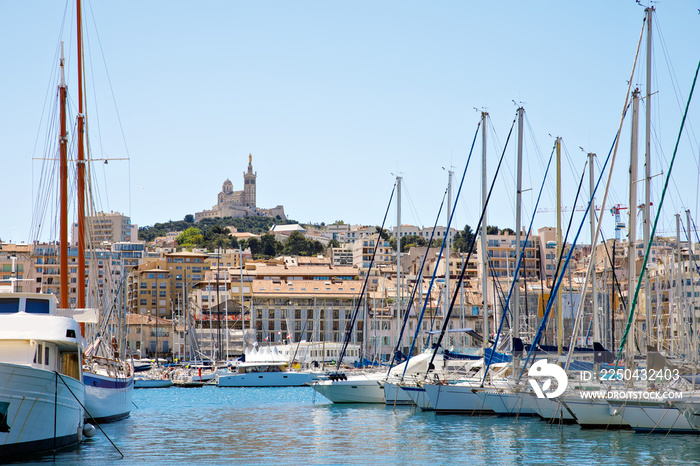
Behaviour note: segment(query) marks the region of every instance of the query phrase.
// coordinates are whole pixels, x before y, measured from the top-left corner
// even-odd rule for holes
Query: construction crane
[[[615,216],[615,239],[620,242],[620,231],[626,227],[625,223],[621,221],[620,211],[629,208],[620,204],[615,204],[611,209],[611,214]]]

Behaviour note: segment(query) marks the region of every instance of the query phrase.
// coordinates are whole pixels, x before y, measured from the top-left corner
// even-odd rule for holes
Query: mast
[[[244,315],[243,296],[243,263],[242,248],[239,242],[239,251],[240,273],[240,284],[239,288],[240,294],[240,309],[241,313],[242,333],[242,354],[244,354],[246,349],[245,336],[245,330],[246,332]]]
[[[698,356],[697,333],[695,313],[695,284],[693,274],[693,270],[695,266],[694,261],[694,255],[691,231],[691,227],[690,210],[686,210],[687,233],[689,256],[688,268],[690,287],[691,287],[689,296],[691,296],[688,309],[689,311],[688,319],[692,335],[688,335],[688,343],[691,348],[695,348],[695,351],[689,351],[691,354],[691,362],[695,364]],[[687,291],[685,296],[688,296]]]
[[[482,200],[483,218],[481,228],[481,241],[482,265],[482,286],[483,308],[483,348],[487,349],[489,342],[488,297],[488,267],[487,263],[488,259],[487,248],[487,217],[485,208],[487,197],[487,170],[486,159],[487,141],[486,120],[488,116],[488,112],[482,112]]]
[[[595,199],[593,196],[590,204],[589,215],[591,234],[591,250],[590,259],[593,264],[592,269],[591,283],[592,289],[592,304],[593,326],[593,341],[597,342],[601,342],[598,302],[597,278],[596,267],[596,244],[597,240],[595,232],[596,228],[595,215]],[[589,160],[590,192],[593,193],[595,188],[594,163],[595,153],[588,153]]]
[[[557,228],[556,232],[557,252],[557,256],[560,260],[562,256],[563,245],[562,244],[562,230],[561,213],[562,213],[561,194],[561,137],[557,137],[555,142],[556,146],[557,200]],[[563,316],[562,301],[561,286],[557,291],[556,301],[557,305],[557,341],[558,355],[562,355],[563,349]],[[555,279],[558,277],[553,277],[553,284]]]
[[[518,117],[518,135],[517,158],[516,195],[516,212],[515,251],[515,263],[517,264],[519,260],[521,252],[521,213],[522,191],[522,168],[523,146],[523,128],[524,110],[522,106],[517,109]],[[520,338],[520,327],[519,270],[516,266],[513,277],[514,284],[512,297],[513,307],[513,338]],[[509,257],[505,260],[509,263]],[[521,262],[521,268],[525,263]],[[514,364],[516,358],[513,358]]]
[[[60,156],[60,264],[60,304],[61,308],[68,308],[69,299],[68,294],[69,287],[68,262],[68,230],[67,226],[68,222],[67,191],[68,180],[67,159],[67,142],[66,111],[67,89],[65,78],[64,44],[61,42],[60,70],[61,76],[59,87],[60,113],[60,132],[59,136]]]
[[[650,223],[651,217],[650,212],[651,198],[650,191],[651,169],[651,139],[650,135],[651,127],[651,100],[652,56],[652,15],[654,8],[650,7],[645,9],[647,16],[647,33],[646,56],[646,93],[645,102],[646,106],[645,123],[645,200],[643,212],[643,241],[646,246],[651,241],[650,234]],[[651,306],[650,287],[648,273],[645,273],[644,279],[645,301],[645,315],[647,334],[647,342],[651,344],[651,323],[652,319]]]
[[[81,5],[81,0],[77,0],[77,50],[78,72],[78,97],[79,102],[77,119],[78,153],[77,178],[77,206],[78,228],[78,261],[77,274],[78,308],[85,308],[86,304],[85,271],[85,166],[84,139],[84,126],[85,120],[83,106],[83,65]],[[81,329],[84,334],[84,324],[81,324]]]
[[[628,230],[628,287],[627,291],[628,295],[625,320],[629,320],[629,313],[631,309],[632,297],[636,282],[636,229],[637,195],[638,157],[638,132],[639,90],[635,89],[632,94],[633,99],[632,106],[631,150],[630,163],[629,207],[628,210],[629,217]],[[626,346],[626,368],[630,368],[632,361],[632,351],[634,344],[636,325],[633,324],[632,330],[630,333],[630,340]]]
[[[399,335],[399,329],[401,326],[402,319],[401,314],[401,258],[401,188],[402,176],[396,176],[397,190],[397,219],[396,252],[397,281],[396,284],[397,311],[396,315],[397,319],[396,327],[397,343],[397,348],[400,348],[401,342],[398,341]],[[377,241],[381,241],[381,231]]]
[[[446,232],[445,245],[445,295],[449,297],[450,295],[450,262],[451,240],[449,233],[449,228],[451,216],[452,198],[452,184],[453,172],[449,169],[448,174],[447,210],[447,222],[448,228]],[[443,309],[444,307],[443,315],[446,316],[449,308],[449,300],[445,298]]]

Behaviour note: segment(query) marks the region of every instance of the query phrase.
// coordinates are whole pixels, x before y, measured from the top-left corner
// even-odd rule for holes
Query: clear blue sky
[[[126,1],[85,3],[84,7],[92,157],[131,158],[93,166],[100,210],[125,212],[137,225],[151,225],[211,208],[226,177],[239,191],[250,152],[257,175],[257,202],[260,207],[283,205],[288,216],[301,222],[380,224],[397,172],[404,178],[402,223],[432,226],[447,182],[446,168],[453,167],[457,181],[462,174],[481,108],[490,112],[488,171],[492,175],[519,102],[526,110],[524,194],[524,223],[529,222],[545,164],[557,135],[565,142],[563,205],[571,206],[587,152],[596,152],[602,164],[617,130],[645,10],[633,1],[340,1]],[[69,83],[76,106],[74,1],[10,2],[0,0],[0,40],[4,48],[0,124],[4,200],[0,225],[1,240],[30,241],[33,201],[39,188],[42,162],[45,141],[56,141],[45,126],[57,84],[58,41],[65,40]],[[666,173],[700,51],[700,0],[668,0],[655,3],[653,126],[654,134],[652,173]],[[687,207],[697,216],[698,144],[700,94],[691,106],[688,136],[683,138],[660,229],[675,229],[672,214]],[[514,227],[515,133],[487,221],[491,225]],[[478,141],[453,226],[476,225],[480,213],[481,145]],[[624,124],[609,204],[628,204],[629,124]],[[540,207],[555,208],[554,179],[551,175]],[[554,214],[542,213],[535,217],[535,227],[554,226]],[[635,84],[645,91],[643,43]],[[664,175],[653,179],[653,200],[657,206]],[[611,213],[605,212],[606,237],[614,236]],[[44,224],[54,222],[52,205]],[[393,207],[388,222],[393,226],[397,216]]]

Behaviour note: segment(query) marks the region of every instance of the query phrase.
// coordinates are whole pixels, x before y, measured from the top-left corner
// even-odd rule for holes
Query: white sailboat
[[[98,333],[94,342],[86,352],[83,370],[86,389],[86,419],[93,419],[97,422],[108,422],[124,418],[130,414],[134,384],[133,379],[133,367],[118,355],[118,342],[113,336],[110,344],[104,344]],[[90,159],[86,155],[84,140],[87,125],[83,102],[84,98],[83,71],[82,16],[81,0],[76,0],[77,36],[78,96],[77,151],[78,155],[77,174],[78,260],[77,269],[78,277],[85,277],[86,239],[87,241],[85,214],[86,202],[86,166]],[[62,298],[68,294],[67,254],[61,253],[61,265],[66,264],[66,268],[61,270],[61,282],[66,284],[65,290],[61,290]],[[80,284],[76,287],[78,292],[77,308],[82,309],[86,307],[86,288]],[[62,202],[62,210],[68,208],[65,198]]]

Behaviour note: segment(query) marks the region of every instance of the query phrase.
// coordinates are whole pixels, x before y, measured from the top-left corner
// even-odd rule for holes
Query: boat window
[[[28,298],[26,301],[26,306],[25,310],[27,313],[46,314],[50,314],[49,307],[49,301],[44,299],[32,299]]]
[[[42,344],[38,344],[36,350],[33,362],[37,364],[42,364],[42,359],[43,351]]]
[[[0,298],[0,314],[4,314],[15,313],[19,311],[19,298]]]
[[[45,351],[44,364],[45,365],[49,365],[49,358],[50,350],[48,346],[45,346],[44,351]]]

